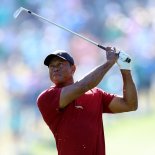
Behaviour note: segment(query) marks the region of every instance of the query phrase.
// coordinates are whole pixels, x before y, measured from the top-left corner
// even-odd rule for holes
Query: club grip
[[[106,47],[103,46],[98,44],[97,46],[102,49],[105,50],[106,50]]]

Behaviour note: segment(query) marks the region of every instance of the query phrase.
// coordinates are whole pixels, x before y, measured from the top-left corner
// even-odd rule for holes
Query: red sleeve
[[[102,108],[103,111],[101,112],[106,113],[111,113],[113,112],[109,109],[109,105],[112,100],[115,96],[114,94],[111,94],[104,91],[100,89],[97,90],[101,93],[102,97],[101,99],[103,110]]]
[[[61,88],[55,88],[51,87],[51,88],[46,90],[40,94],[37,100],[37,104],[40,111],[44,120],[49,127],[50,127],[53,131],[55,127],[59,120],[60,111],[59,108],[59,102],[61,90]]]

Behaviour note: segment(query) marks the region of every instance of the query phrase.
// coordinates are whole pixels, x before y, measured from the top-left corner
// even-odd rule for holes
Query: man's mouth
[[[61,75],[58,73],[54,73],[53,72],[52,77],[56,77]]]

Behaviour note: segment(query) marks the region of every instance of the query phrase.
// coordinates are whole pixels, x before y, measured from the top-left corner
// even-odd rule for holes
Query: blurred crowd
[[[153,92],[155,89],[155,20],[155,1],[151,0],[132,0],[128,1],[118,0],[98,0],[94,1],[86,0],[48,0],[44,2],[37,0],[30,1],[26,0],[2,0],[0,4],[0,101],[0,151],[4,155],[35,155],[31,152],[35,147],[31,145],[31,151],[20,141],[24,141],[27,145],[32,143],[32,139],[39,140],[46,135],[42,126],[43,123],[36,105],[36,97],[46,88],[50,87],[51,83],[48,76],[48,71],[47,67],[43,65],[44,58],[54,50],[61,49],[68,51],[75,59],[77,70],[75,77],[76,81],[96,66],[106,61],[105,56],[105,52],[92,44],[74,35],[44,21],[23,12],[17,19],[13,19],[13,13],[21,6],[26,8],[50,20],[66,27],[105,46],[114,46],[129,53],[132,58],[132,71],[137,88],[139,93],[142,97],[142,103],[140,107],[148,110],[152,109],[154,99]],[[105,90],[112,93],[121,94],[122,84],[121,75],[117,66],[114,66],[111,70],[105,77],[99,86]]]

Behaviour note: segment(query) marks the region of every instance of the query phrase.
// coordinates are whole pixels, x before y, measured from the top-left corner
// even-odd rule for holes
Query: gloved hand
[[[131,59],[129,55],[123,51],[119,50],[115,50],[117,51],[115,52],[119,54],[119,59],[118,57],[117,63],[120,69],[123,70],[131,70]]]

